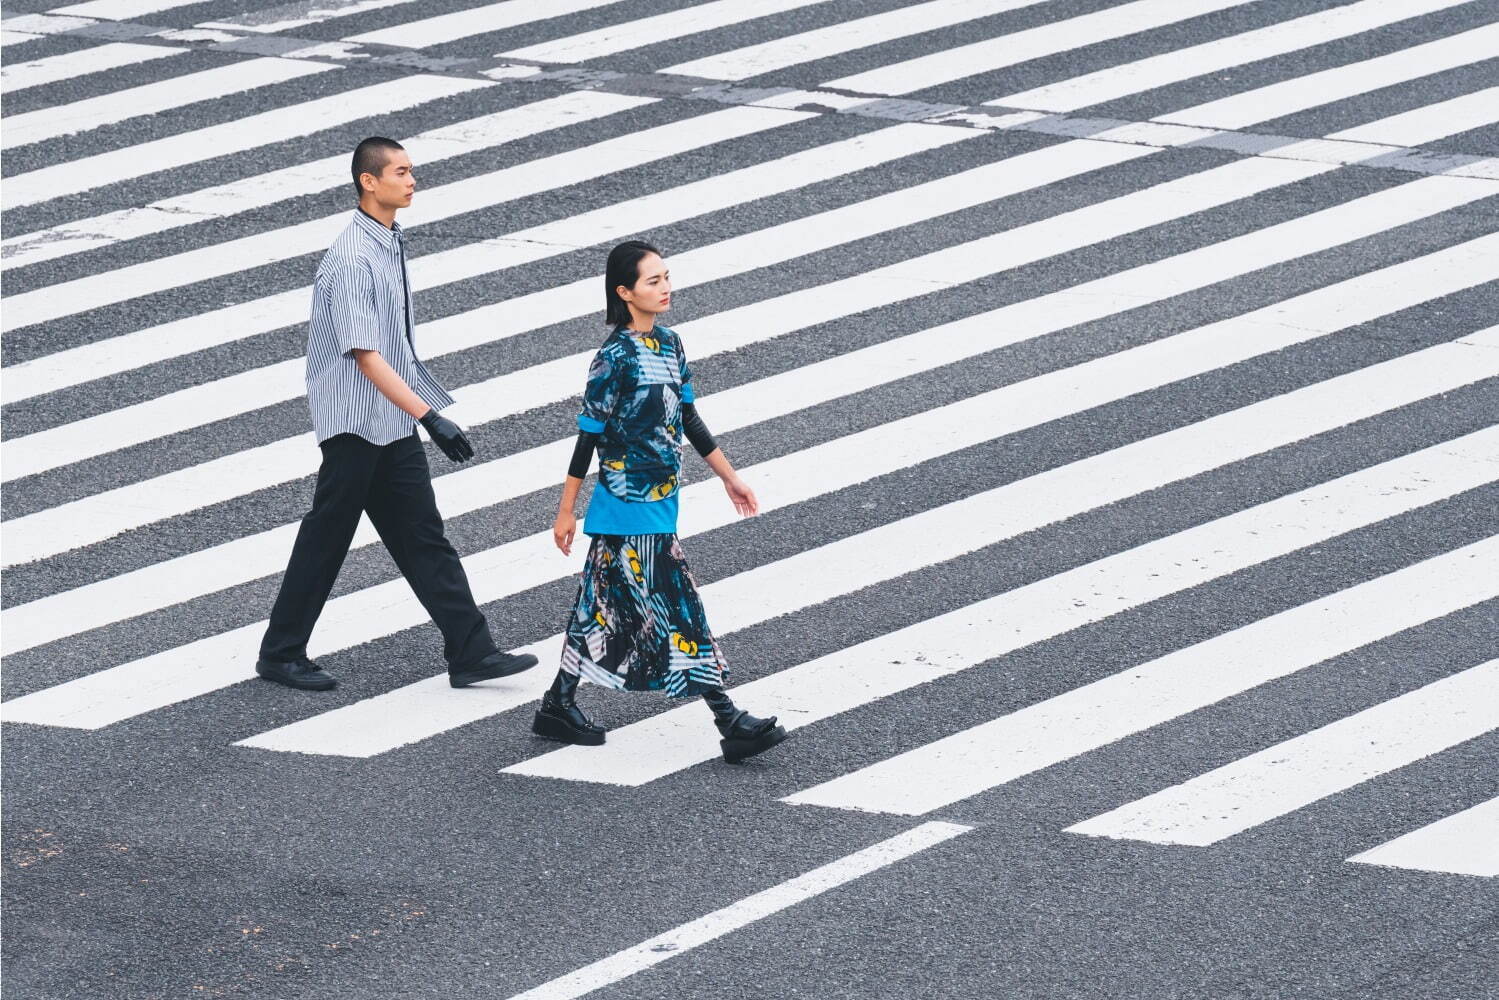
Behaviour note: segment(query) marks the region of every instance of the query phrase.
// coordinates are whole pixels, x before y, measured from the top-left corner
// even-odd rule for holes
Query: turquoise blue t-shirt
[[[660,501],[648,503],[632,502],[618,499],[599,481],[594,487],[582,530],[589,535],[675,534],[677,528],[679,502],[676,493]]]
[[[599,434],[600,474],[592,495],[582,531],[590,535],[675,533],[677,529],[679,477],[683,436],[680,406],[695,401],[691,371],[676,333],[659,324],[647,335],[635,333],[622,326],[613,331],[592,362],[577,423],[581,430]]]

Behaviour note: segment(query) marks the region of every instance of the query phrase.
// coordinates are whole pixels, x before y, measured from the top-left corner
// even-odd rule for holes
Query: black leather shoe
[[[330,690],[336,687],[337,683],[336,679],[308,658],[303,657],[293,662],[282,662],[259,659],[256,665],[256,673],[262,678],[293,688],[303,690]]]
[[[529,654],[518,655],[497,651],[474,664],[463,668],[449,670],[450,685],[454,688],[463,688],[474,683],[519,673],[537,664],[538,660],[536,656]]]

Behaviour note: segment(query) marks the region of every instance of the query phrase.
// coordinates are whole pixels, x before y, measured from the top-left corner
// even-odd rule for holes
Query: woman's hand
[[[726,491],[737,512],[740,516],[751,516],[758,513],[758,502],[752,489],[736,474],[722,479]]]
[[[576,530],[576,516],[569,510],[563,510],[558,513],[553,525],[554,542],[564,555],[570,555],[571,546]]]

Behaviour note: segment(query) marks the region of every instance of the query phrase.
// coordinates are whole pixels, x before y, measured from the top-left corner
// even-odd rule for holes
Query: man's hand
[[[447,456],[450,460],[460,463],[474,456],[474,450],[463,429],[433,408],[428,410],[420,419],[420,423],[426,428],[431,438]]]

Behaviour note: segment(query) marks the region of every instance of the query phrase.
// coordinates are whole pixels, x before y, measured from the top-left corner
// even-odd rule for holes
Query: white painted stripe
[[[261,58],[235,63],[65,104],[7,117],[0,135],[0,148],[12,148],[93,129],[257,88],[334,70],[340,67],[301,60]],[[11,199],[11,179],[6,179],[7,199]]]
[[[443,185],[420,193],[401,221],[409,229],[666,158],[679,153],[804,120],[811,113],[742,107],[731,107]],[[8,298],[2,324],[8,330],[325,249],[348,222],[349,212],[342,213],[56,284]],[[535,240],[532,260],[592,244],[578,232],[581,216],[576,216],[410,260],[412,286],[425,287],[497,270],[508,255],[526,256],[518,241]],[[162,334],[186,326],[208,334],[197,346],[242,338],[305,320],[311,293],[311,285],[141,331],[141,340],[160,344]],[[880,147],[880,140],[861,136],[626,202],[629,206],[659,207],[677,192],[698,197],[687,204],[716,204],[732,196],[733,182],[776,179],[789,184],[788,171],[823,150],[847,150],[859,144]],[[115,352],[129,343],[116,337],[107,342]],[[560,244],[553,238],[565,232],[572,243]],[[938,133],[939,126],[905,126]],[[667,212],[666,221],[688,217]]]
[[[1333,133],[1327,138],[1405,146],[1417,146],[1491,124],[1499,120],[1499,85],[1419,108]]]
[[[1051,147],[772,228],[735,241],[732,259],[736,270],[743,271],[963,209],[1084,172],[1113,165],[1151,152],[1094,142],[1085,148]],[[299,358],[170,393],[145,402],[0,443],[0,461],[6,481],[163,436],[171,425],[183,429],[304,395]],[[925,126],[904,126],[885,136],[884,153],[856,139],[848,144],[863,148],[862,157],[913,152],[929,140],[942,144],[974,136]],[[505,238],[518,255],[532,255],[571,245],[572,234],[551,224]],[[609,224],[629,233],[632,219],[618,205],[566,221],[566,226],[581,238],[600,235]],[[830,156],[822,168],[804,161],[795,175],[805,181],[824,173],[828,165],[850,169],[860,162],[850,153],[843,157]],[[428,359],[458,349],[441,341],[439,329],[435,350],[423,350]],[[419,259],[412,264],[413,284],[431,276]],[[474,262],[484,267],[506,262],[494,242],[483,244],[500,259]],[[755,188],[745,181],[724,190],[736,196],[750,194]],[[678,209],[690,204],[690,193],[667,192]],[[564,399],[577,389],[571,382],[558,387]],[[685,277],[693,272],[677,267]]]
[[[910,521],[887,526],[708,586],[703,592],[713,605],[715,626],[722,635],[1038,527],[1089,508],[1090,475],[1107,472],[1108,458],[1078,468],[953,504]],[[1115,362],[1103,360],[988,393],[755,467],[751,472],[762,497],[775,497],[772,506],[788,505],[1028,427],[1196,373],[1191,366],[1173,363],[1173,348],[1191,356],[1193,345],[1165,343]],[[286,751],[352,756],[372,756],[525,704],[534,694],[522,683],[486,688],[483,701],[455,696],[442,675],[248,739],[243,745]],[[687,508],[680,533],[684,537],[731,523],[734,515],[720,503],[718,511]],[[1250,333],[1245,356],[1285,347],[1291,326],[1262,326]],[[877,684],[863,658],[848,661],[860,670],[844,698]],[[554,657],[563,640],[560,634],[525,648],[539,657]],[[810,721],[806,701],[775,702],[789,711],[788,724]],[[526,566],[523,540],[505,568]],[[516,592],[547,581],[520,578],[507,584]],[[541,559],[550,539],[539,535],[529,547]],[[992,647],[992,639],[963,646],[971,656]],[[1064,476],[1077,494],[1048,487]],[[1107,376],[1129,377],[1128,384],[1117,389],[1108,385]],[[662,743],[650,754],[666,761],[672,752]],[[1169,442],[1190,444],[1191,431],[1182,431]],[[1130,455],[1148,455],[1151,445],[1140,445]],[[1137,474],[1137,490],[1155,481]],[[995,511],[1005,511],[1009,520],[995,524]],[[1298,331],[1292,336],[1310,340],[1311,331]],[[823,702],[832,712],[838,700]],[[877,460],[875,469],[859,464]],[[952,531],[937,530],[950,521]]]
[[[87,0],[83,2],[54,9],[51,13],[74,15],[113,21],[126,21],[187,6],[205,3],[210,0]]]
[[[1134,218],[1141,227],[1169,220],[1173,214],[1151,215],[1145,208],[1173,208],[1177,216],[1210,206],[1206,199],[1234,200],[1299,178],[1296,174],[1275,175],[1243,161],[1130,195],[1120,204],[1108,202],[863,275],[721,314],[710,323],[689,323],[683,330],[703,330],[709,349],[728,350],[886,302],[894,302],[1034,260],[1102,237],[1090,220],[1103,215],[1106,233],[1121,234]],[[1050,317],[1076,323],[1145,303],[1144,287],[1162,288],[1162,296],[1176,294],[1305,253],[1326,248],[1435,211],[1447,196],[1410,185],[1285,223],[1037,300],[1048,304]],[[278,470],[283,482],[310,473],[311,447],[289,439],[9,521],[10,539],[3,558],[19,562],[40,558],[133,528],[154,514],[165,517],[274,483],[267,474]],[[455,418],[472,425],[572,396],[589,352],[582,353],[456,390]],[[453,317],[474,324],[457,332],[476,343],[507,334],[506,327],[538,323],[562,299],[572,316],[589,308],[590,280]],[[1385,200],[1409,205],[1386,215]],[[1081,289],[1094,293],[1087,299],[1071,294]],[[438,349],[460,349],[449,340]],[[732,249],[732,240],[713,249]]]
[[[424,48],[537,21],[562,17],[615,4],[621,0],[503,0],[483,6],[465,9],[346,37],[346,41],[416,48]]]
[[[7,18],[2,22],[4,31],[13,35],[24,35],[31,36],[21,40],[31,40],[35,38],[65,33],[96,24],[95,20],[89,18],[62,16],[49,13],[38,13]]]
[[[1426,106],[1349,130],[1371,136],[1383,134],[1392,139],[1406,139],[1430,142],[1499,120],[1499,87],[1490,94],[1470,95],[1488,99],[1470,101],[1465,97]],[[1309,139],[1278,146],[1258,155],[1340,165],[1367,162],[1384,156],[1407,153],[1415,143],[1379,143],[1371,141],[1353,141],[1350,134],[1338,133],[1326,138]],[[1096,133],[1091,138],[1100,141],[1140,143],[1166,148],[1190,144],[1207,137],[1224,133],[1192,126],[1146,122],[1128,124]],[[1463,176],[1486,177],[1485,172],[1466,169]],[[1444,171],[1448,177],[1459,171]]]
[[[192,43],[225,43],[241,41],[243,36],[237,33],[204,29],[196,27],[170,28],[154,32],[151,37],[177,42]],[[301,57],[300,54],[309,50],[304,48],[292,53],[279,53],[285,57]]]
[[[414,3],[420,0],[329,0],[320,5],[293,4],[245,13],[228,19],[201,23],[196,26],[203,29],[226,29],[266,34],[287,31],[367,12]]]
[[[990,100],[989,105],[1063,113],[1089,107],[1199,76],[1293,52],[1460,5],[1471,0],[1362,0],[1354,3],[1196,45],[1178,49]]]
[[[864,811],[921,815],[1117,741],[1378,640],[1499,595],[1499,538],[1491,538],[1272,616],[832,780],[807,791],[802,801]],[[993,655],[980,644],[966,663],[948,661],[947,667],[970,666]],[[816,691],[805,691],[805,699],[816,700]]]
[[[1499,263],[1460,246],[1346,280],[1230,320],[1119,353],[1078,368],[1041,376],[1076,412],[1290,345],[1285,330],[1316,337],[1499,277]],[[0,639],[4,656],[281,571],[299,523],[292,522],[0,612]],[[1039,309],[1020,304],[926,330],[708,396],[716,427],[724,433],[785,415],[808,398],[833,399],[1060,329],[1044,321],[1046,300]],[[440,507],[451,519],[555,484],[572,443],[567,438],[439,477],[433,482]],[[1033,420],[1056,419],[1064,414],[1032,405],[1033,381],[1002,391],[1019,396],[1009,410]],[[1134,285],[1142,303],[1169,295],[1174,286],[1146,283],[1143,279]],[[366,522],[355,535],[354,548],[375,543],[377,537]],[[1182,359],[1168,364],[1161,355],[1169,350]],[[1463,339],[1467,345],[1481,344],[1480,334]],[[972,443],[965,439],[945,442],[953,448]],[[1198,281],[1206,284],[1216,279],[1199,271]],[[1265,335],[1266,323],[1278,329],[1275,337]],[[1499,254],[1499,235],[1488,242]]]
[[[862,274],[730,311],[705,323],[696,320],[681,329],[704,331],[703,341],[716,348],[726,349],[973,280],[1210,207],[1273,188],[1312,174],[1272,175],[1247,166],[1247,160]],[[1204,275],[1215,273],[1214,281],[1378,232],[1496,191],[1490,182],[1473,181],[1468,192],[1404,189],[1390,200],[1359,200],[1127,272],[1136,285],[1117,284],[1115,275],[1081,287],[1099,286],[1090,306],[1068,292],[1045,297],[1056,316],[1070,316],[1073,323],[1145,302],[1153,287],[1175,287],[1175,295],[1198,286]],[[461,389],[456,394],[470,422],[480,422],[569,397],[590,354],[584,353]],[[535,306],[512,301],[481,309],[463,319],[474,327],[450,335],[476,338],[460,342],[465,346],[511,332],[504,328],[528,323]],[[440,323],[430,327],[449,347],[449,330]],[[569,314],[547,311],[549,321],[560,320]],[[683,276],[696,276],[693,270],[681,267]]]
[[[818,786],[819,803],[875,811],[921,814],[1153,724],[1214,690],[1211,682],[1190,673],[1180,678],[1183,660],[1210,672],[1218,668],[1212,652],[1246,673],[1227,678],[1248,688],[1270,665],[1299,669],[1270,660],[1244,667],[1244,643],[1263,648],[1266,633],[1299,635],[1312,642],[1317,628],[1343,627],[1295,653],[1302,666],[1333,655],[1333,644],[1355,637],[1341,604],[1363,607],[1389,594],[1401,611],[1378,625],[1392,631],[1480,600],[1499,589],[1499,574],[1480,587],[1475,578],[1432,599],[1413,598],[1399,588],[1475,563],[1469,552],[1447,558],[1421,575],[1406,571],[1354,594],[1263,622],[1202,645],[1202,656],[1187,650]],[[986,532],[968,544],[991,544],[1103,505],[1250,457],[1484,377],[1458,375],[1458,368],[1499,344],[1492,333],[1489,348],[1448,344],[1313,385],[994,489],[968,505],[1009,511],[999,539]],[[1003,652],[981,633],[994,625],[991,602],[986,601],[854,646],[737,688],[759,714],[778,714],[787,728],[797,728],[998,657]],[[688,711],[672,710],[610,732],[605,748],[564,748],[506,768],[508,773],[636,787],[710,759],[718,752]],[[1037,641],[1034,629],[1050,623],[1059,634],[1077,625],[1078,600],[1088,609],[1116,608],[1095,594],[1063,598],[1024,634],[1026,642]],[[1120,365],[1089,364],[1098,379],[1128,365],[1132,371],[1163,351],[1139,349],[1118,356]],[[1226,336],[1258,337],[1262,331],[1236,321],[1237,332],[1209,326],[1159,343]],[[1066,371],[1021,383],[1026,395],[1081,381],[1081,375]],[[1168,675],[1182,686],[1158,693],[1154,674]],[[1089,385],[1082,406],[1095,405],[1098,393]],[[1485,550],[1484,558],[1499,560],[1498,543]],[[1487,358],[1489,373],[1499,373],[1499,358]],[[1262,354],[1284,345],[1272,337]],[[1138,389],[1136,374],[1125,391]]]
[[[1349,858],[1351,862],[1424,871],[1491,877],[1499,876],[1499,796],[1404,835],[1372,849]]]
[[[891,95],[905,94],[1006,67],[1245,5],[1249,0],[1137,0],[1125,4],[891,64],[828,82],[826,86],[868,93]]]
[[[9,63],[0,68],[0,90],[6,93],[182,54],[190,50],[185,48],[124,42],[105,44],[86,49],[64,53],[27,62]]]
[[[1290,164],[1275,170],[1272,161],[1245,160],[1026,226],[785,297],[793,309],[769,311],[766,303],[732,311],[726,330],[709,341],[716,346],[770,338],[772,329],[786,332],[789,317],[799,327],[919,295],[1261,192],[1330,169],[1320,165]],[[245,452],[6,522],[28,543],[11,542],[5,551],[5,560],[26,561],[82,544],[79,537],[101,538],[133,526],[148,506],[181,513],[183,503],[202,503],[237,484],[227,498],[254,488],[249,483],[274,484],[265,475],[278,468],[283,481],[305,475],[309,452],[300,436]],[[570,397],[577,391],[577,373],[592,353],[581,353],[459,389],[455,418],[471,425],[512,413]],[[543,323],[535,306],[537,299],[569,302],[567,315],[577,315],[582,290],[594,282],[586,281],[482,308],[431,325],[426,332],[427,357],[501,338]],[[297,361],[282,362],[280,378],[290,399],[301,392],[292,388]],[[7,454],[0,474],[15,475],[15,466]],[[157,490],[167,477],[175,477],[175,487],[164,494]],[[0,445],[0,453],[27,440],[19,438]],[[710,250],[741,249],[730,240]],[[234,377],[239,383],[258,376],[247,373]],[[263,383],[256,398],[264,400],[268,385]],[[1310,239],[1327,239],[1326,227]],[[236,471],[217,466],[228,461]],[[838,293],[824,299],[824,289]],[[1354,228],[1368,223],[1355,218]],[[259,461],[240,461],[254,454]]]
[[[994,658],[1167,596],[1483,484],[1483,468],[1498,459],[1499,429],[1490,428],[1193,528],[1037,582],[794,669],[803,670],[797,705],[819,711],[808,698],[829,689],[833,678],[816,677],[812,665],[845,679],[894,675],[884,683],[895,691],[966,668],[976,659]],[[887,786],[860,787],[861,771],[784,797],[789,803],[894,812],[919,811],[927,802],[896,791],[888,801],[878,796]],[[1393,494],[1422,479],[1427,468],[1450,481],[1407,506],[1393,500]],[[777,711],[784,702],[764,697],[781,673],[741,688],[747,700],[753,690],[764,711]],[[894,662],[913,652],[925,657],[922,663]]]
[[[822,107],[838,111],[869,104],[871,99],[866,96],[855,96],[836,94],[829,91],[793,90],[784,90],[777,88],[766,88],[769,95],[751,102],[753,106],[764,107],[796,108],[808,104],[816,104]],[[1045,117],[1037,114],[1036,118]]]
[[[1160,122],[1224,129],[1238,129],[1433,74],[1492,58],[1499,49],[1499,23],[1492,24],[1381,56],[1290,79],[1157,117]]]
[[[1044,423],[1047,413],[1066,412],[1074,403],[1048,383],[1049,394],[1034,394],[1031,409],[1016,410],[1014,391],[996,390],[746,469],[768,511],[890,472],[998,435],[1018,419]],[[263,621],[209,637],[6,702],[6,719],[78,728],[97,728],[236,683],[253,675],[254,651]],[[514,707],[532,696],[521,685],[487,688],[482,698],[448,688],[443,675],[255,738],[252,744],[285,749],[309,747],[355,756],[372,755]],[[721,581],[704,592],[736,597],[715,610],[715,622],[723,633],[800,605],[820,591],[823,599],[873,583],[881,564],[893,575],[942,558],[932,540],[970,541],[974,526],[991,524],[997,510],[1019,518],[1044,507],[990,504],[951,533],[932,533],[929,523],[942,515],[911,522],[921,529],[904,543],[890,525],[863,539],[882,543],[862,549],[858,559],[846,558],[855,542],[843,541],[821,550],[829,562],[817,574],[805,571],[814,555],[793,556],[793,573],[760,570],[751,583],[774,573],[774,586],[750,587],[741,600],[732,582]],[[312,656],[351,647],[428,620],[402,579],[397,579],[330,600],[313,638]],[[546,531],[465,557],[476,600],[483,604],[569,574],[576,561],[557,555]],[[733,522],[736,516],[712,481],[687,486],[680,533],[688,536]],[[555,654],[560,636],[527,647],[549,657]],[[1286,325],[1292,337],[1306,333]]]
[[[1196,846],[1208,846],[1499,727],[1499,660],[1491,660],[1211,771],[1068,828],[1068,832],[1108,838]]]
[[[0,29],[0,46],[9,46],[37,40],[46,36],[24,32]]]
[[[1043,508],[998,507],[992,490],[706,585],[702,594],[720,636],[940,563],[1020,533],[1013,526],[1023,522],[1034,528],[1052,520]],[[442,674],[239,741],[236,745],[310,754],[370,757],[535,701],[534,684],[521,679],[455,692]],[[1339,490],[1330,491],[1346,505],[1318,521],[1322,494],[1313,489],[1296,494],[1309,520],[1282,528],[1246,514],[1255,527],[1245,543],[1213,550],[1211,559],[1193,552],[1168,565],[1153,560],[1143,590],[1158,597],[1214,577],[1193,575],[1242,557],[1245,547],[1290,546],[1278,554],[1363,524],[1364,510]],[[1434,472],[1438,482],[1425,497],[1379,498],[1370,501],[1370,511],[1411,501],[1376,520],[1481,484],[1496,442],[1490,441],[1481,457],[1451,458],[1452,472]],[[62,715],[67,701],[46,691],[33,696],[26,720],[91,729],[107,715],[138,714],[141,706],[98,705],[91,690],[88,703],[74,699],[73,715]],[[1087,612],[1100,618],[1128,608],[1125,592],[1106,603],[1092,601],[1093,589],[1078,590],[1073,576],[1063,604],[1047,614],[1034,610],[1026,621],[1055,622],[1057,613]],[[836,711],[841,698],[830,693],[834,684],[813,684],[820,694],[815,705],[802,688],[794,700],[757,701],[757,711],[787,712],[788,719],[819,710]],[[850,686],[842,697],[857,704],[879,695],[869,689],[892,681],[866,662],[841,679]],[[1024,632],[1011,618],[1002,629],[992,616],[984,622],[991,635],[977,645],[997,657],[995,645]],[[561,633],[519,649],[554,663],[564,641]],[[939,664],[955,655],[942,643],[919,652],[927,664]],[[116,683],[119,698],[160,698]],[[521,566],[519,553],[493,572],[514,572]],[[533,560],[552,542],[549,536],[536,536]],[[1443,464],[1434,458],[1418,463],[1421,476]],[[1096,564],[1077,573],[1098,587]],[[975,656],[975,636],[969,633],[962,655]],[[770,471],[772,484],[781,488],[783,465]],[[253,675],[253,663],[239,667],[236,680]],[[1284,518],[1289,505],[1266,507]],[[1180,553],[1175,543],[1162,542],[1166,552]],[[919,669],[903,664],[898,677]],[[135,674],[137,684],[153,683],[148,677]],[[1272,557],[1258,554],[1245,565]],[[1063,601],[1054,586],[1049,598]],[[794,457],[805,459],[818,448]],[[768,476],[757,471],[757,484]]]
[[[715,79],[736,81],[843,53],[1010,11],[1038,5],[1046,0],[933,0],[927,2],[850,20],[666,67],[660,72]]]
[[[971,827],[936,821],[927,823],[736,902],[710,914],[517,995],[509,1000],[575,1000],[747,925],[969,831]]]
[[[0,268],[24,266],[211,219],[222,218],[297,197],[333,189],[349,182],[349,153],[345,152],[157,201],[0,240]],[[655,103],[655,99],[585,89],[437,128],[402,140],[413,162],[421,166],[511,142],[525,137]],[[93,369],[85,363],[75,365],[73,352],[65,351],[46,356],[5,375],[8,403],[88,380]],[[445,97],[456,91],[441,85],[427,97],[427,80],[445,80],[464,89],[476,82],[447,77],[412,76],[327,100],[331,110],[341,102],[352,111],[372,107],[398,111],[393,101],[420,103]],[[213,156],[221,146],[205,143],[203,149]]]
[[[285,551],[275,539],[296,526],[289,525],[229,542],[3,612],[4,655],[158,607],[256,578],[280,568],[266,561],[265,554]],[[796,255],[827,246],[1049,182],[1118,160],[1111,148],[1097,143],[1093,149],[1053,146],[753,234],[757,243]],[[835,392],[852,393],[875,384],[977,354],[1004,343],[992,329],[964,337],[944,336],[945,330],[921,335],[921,342],[902,338],[754,383],[714,397],[715,425],[722,431],[780,415],[812,396],[825,399]],[[435,485],[441,506],[450,518],[554,483],[572,441],[566,439],[489,463],[478,464],[439,478]],[[673,259],[680,272],[693,273],[694,261],[712,266],[707,253],[714,253],[721,267],[763,266],[764,259],[749,252],[749,240],[740,237]],[[355,546],[372,543],[376,537],[364,530],[355,538]],[[816,383],[805,382],[805,372],[818,371]],[[717,353],[711,345],[699,358]],[[1095,153],[1112,159],[1090,159]]]
[[[416,258],[409,263],[413,287],[429,288],[534,261],[687,218],[702,215],[898,159],[920,151],[971,140],[977,134],[927,125],[902,125],[807,150],[777,159],[476,243]],[[174,417],[165,417],[158,400],[143,404],[153,411],[129,409],[142,418],[135,421],[124,409],[91,419],[90,431],[79,421],[44,432],[56,446],[65,440],[96,454],[105,439],[96,436],[103,427],[113,428],[108,437],[118,448],[125,441],[149,440],[167,433],[161,419],[175,420],[180,429],[302,395],[305,390],[290,375],[302,365],[296,359],[207,383],[175,395]],[[61,451],[48,456],[32,448],[41,441],[33,435],[0,443],[0,463],[5,481],[63,464]],[[682,143],[706,144],[712,137],[702,124],[674,128]],[[516,188],[488,188],[478,196],[498,200],[519,197]],[[640,156],[662,156],[663,148],[630,137]],[[122,269],[135,274],[160,271],[153,263]],[[618,159],[590,163],[591,169],[620,168]],[[42,290],[50,294],[63,287],[76,297],[80,281]],[[729,110],[774,115],[785,113],[742,108]],[[540,175],[541,183],[556,184],[557,176]],[[303,314],[311,289],[301,292]],[[751,127],[776,123],[751,119]],[[271,243],[266,251],[279,254],[282,248]],[[68,462],[83,454],[70,448]],[[422,350],[427,358],[446,352]],[[289,293],[271,297],[279,303]]]
[[[520,58],[551,63],[576,63],[640,48],[806,7],[825,4],[830,0],[713,0],[651,16],[641,17],[595,30],[567,36],[500,53],[502,57]]]
[[[288,293],[278,300],[274,298],[200,316],[125,336],[150,342],[156,351],[149,360],[158,360],[200,348],[208,337],[216,337],[227,326],[232,328],[235,324],[235,311],[264,304],[274,312],[278,308],[285,322],[293,322],[292,313],[295,308]],[[71,372],[90,373],[71,384],[149,363],[150,361],[114,360],[102,365],[89,365],[100,352],[116,357],[115,347],[124,346],[124,342],[117,339],[101,344],[89,345],[53,358],[67,361],[66,365],[54,367],[54,374],[59,367]],[[242,334],[246,336],[276,326],[272,320],[261,320],[273,324],[269,327],[257,327]],[[31,362],[39,368],[48,364],[49,359],[43,358]],[[1331,158],[1324,161],[1330,163],[1350,162],[1346,159]],[[117,352],[127,359],[133,358],[130,351]],[[1307,157],[1315,162],[1321,158]],[[189,346],[179,346],[185,340]]]
[[[1119,570],[1117,562],[1100,562],[993,599],[1025,611],[1024,615],[989,616],[979,637],[970,633],[962,655],[974,656],[973,641],[994,656],[1036,640],[1018,641],[1031,628],[1056,624],[1058,613],[1070,613],[1076,626],[1127,610],[1131,593],[1142,603],[1219,576],[1481,484],[1494,459],[1498,429],[1482,442],[1460,439],[1453,454],[1439,448],[1274,502],[1131,551],[1149,568],[1136,568],[1131,586],[1094,603],[1094,596],[1109,588],[1106,573]],[[995,505],[992,490],[708,585],[702,591],[720,636],[934,565],[1011,535],[1005,524],[1037,515]],[[437,676],[241,741],[236,745],[332,756],[370,757],[536,701],[534,684],[518,679],[469,690],[469,698],[447,686],[446,676]],[[929,667],[865,663],[857,671],[849,663],[843,679],[851,685],[842,697],[856,703],[879,695],[868,691]],[[785,711],[789,720],[820,709],[798,696],[757,704],[757,711]],[[562,647],[562,633],[519,649],[554,662]],[[955,655],[940,641],[932,649],[920,648],[921,663],[938,664]],[[1206,537],[1215,541],[1208,554],[1183,545]],[[1354,490],[1377,489],[1391,485],[1364,504]],[[1419,495],[1403,495],[1404,483],[1420,483]],[[1046,604],[1033,602],[1036,589],[1046,589]],[[827,697],[835,685],[813,685]],[[836,712],[838,696],[826,707]]]
[[[253,676],[254,653],[263,622],[199,640],[7,702],[2,708],[5,719],[86,729],[98,728],[242,681]],[[901,468],[934,454],[945,454],[966,434],[984,440],[999,412],[987,394],[742,470],[755,481],[763,512]],[[490,715],[494,701],[454,698],[443,676],[343,709],[343,713],[382,717],[393,699],[402,702],[394,717],[400,722],[381,733],[344,725],[333,712],[301,725],[323,725],[328,740],[374,742],[369,755],[473,720],[452,714],[478,711],[477,719]],[[387,635],[427,620],[403,580],[394,580],[330,600],[323,613],[311,649],[314,656],[370,641],[372,629]],[[512,541],[463,558],[475,599],[482,604],[576,573],[576,560],[558,555],[547,531]],[[685,537],[730,523],[737,517],[713,481],[686,486],[679,532]],[[553,657],[556,643],[546,640],[531,647]],[[516,688],[508,696],[527,700],[532,693]],[[493,688],[486,698],[505,697],[505,688]],[[420,689],[419,705],[412,705],[412,689]],[[725,616],[716,613],[715,622],[723,629]],[[502,701],[494,712],[514,706]],[[367,755],[357,747],[345,753]]]
[[[385,113],[490,85],[485,81],[435,75],[404,77],[183,133],[42,168],[5,179],[8,207],[33,204],[70,194],[313,133],[365,117],[372,112]]]
[[[1407,153],[1411,147],[1403,144],[1385,144],[1368,141],[1351,141],[1353,132],[1409,140],[1411,145],[1431,142],[1467,131],[1499,120],[1499,87],[1491,91],[1470,95],[1427,106],[1351,129],[1334,137],[1305,140],[1277,147],[1263,155],[1342,165],[1372,161],[1383,156]],[[1461,172],[1465,176],[1499,178],[1499,159],[1467,164],[1464,168],[1443,172],[1449,177]],[[1093,137],[1102,141],[1113,138],[1125,128],[1106,131]]]

